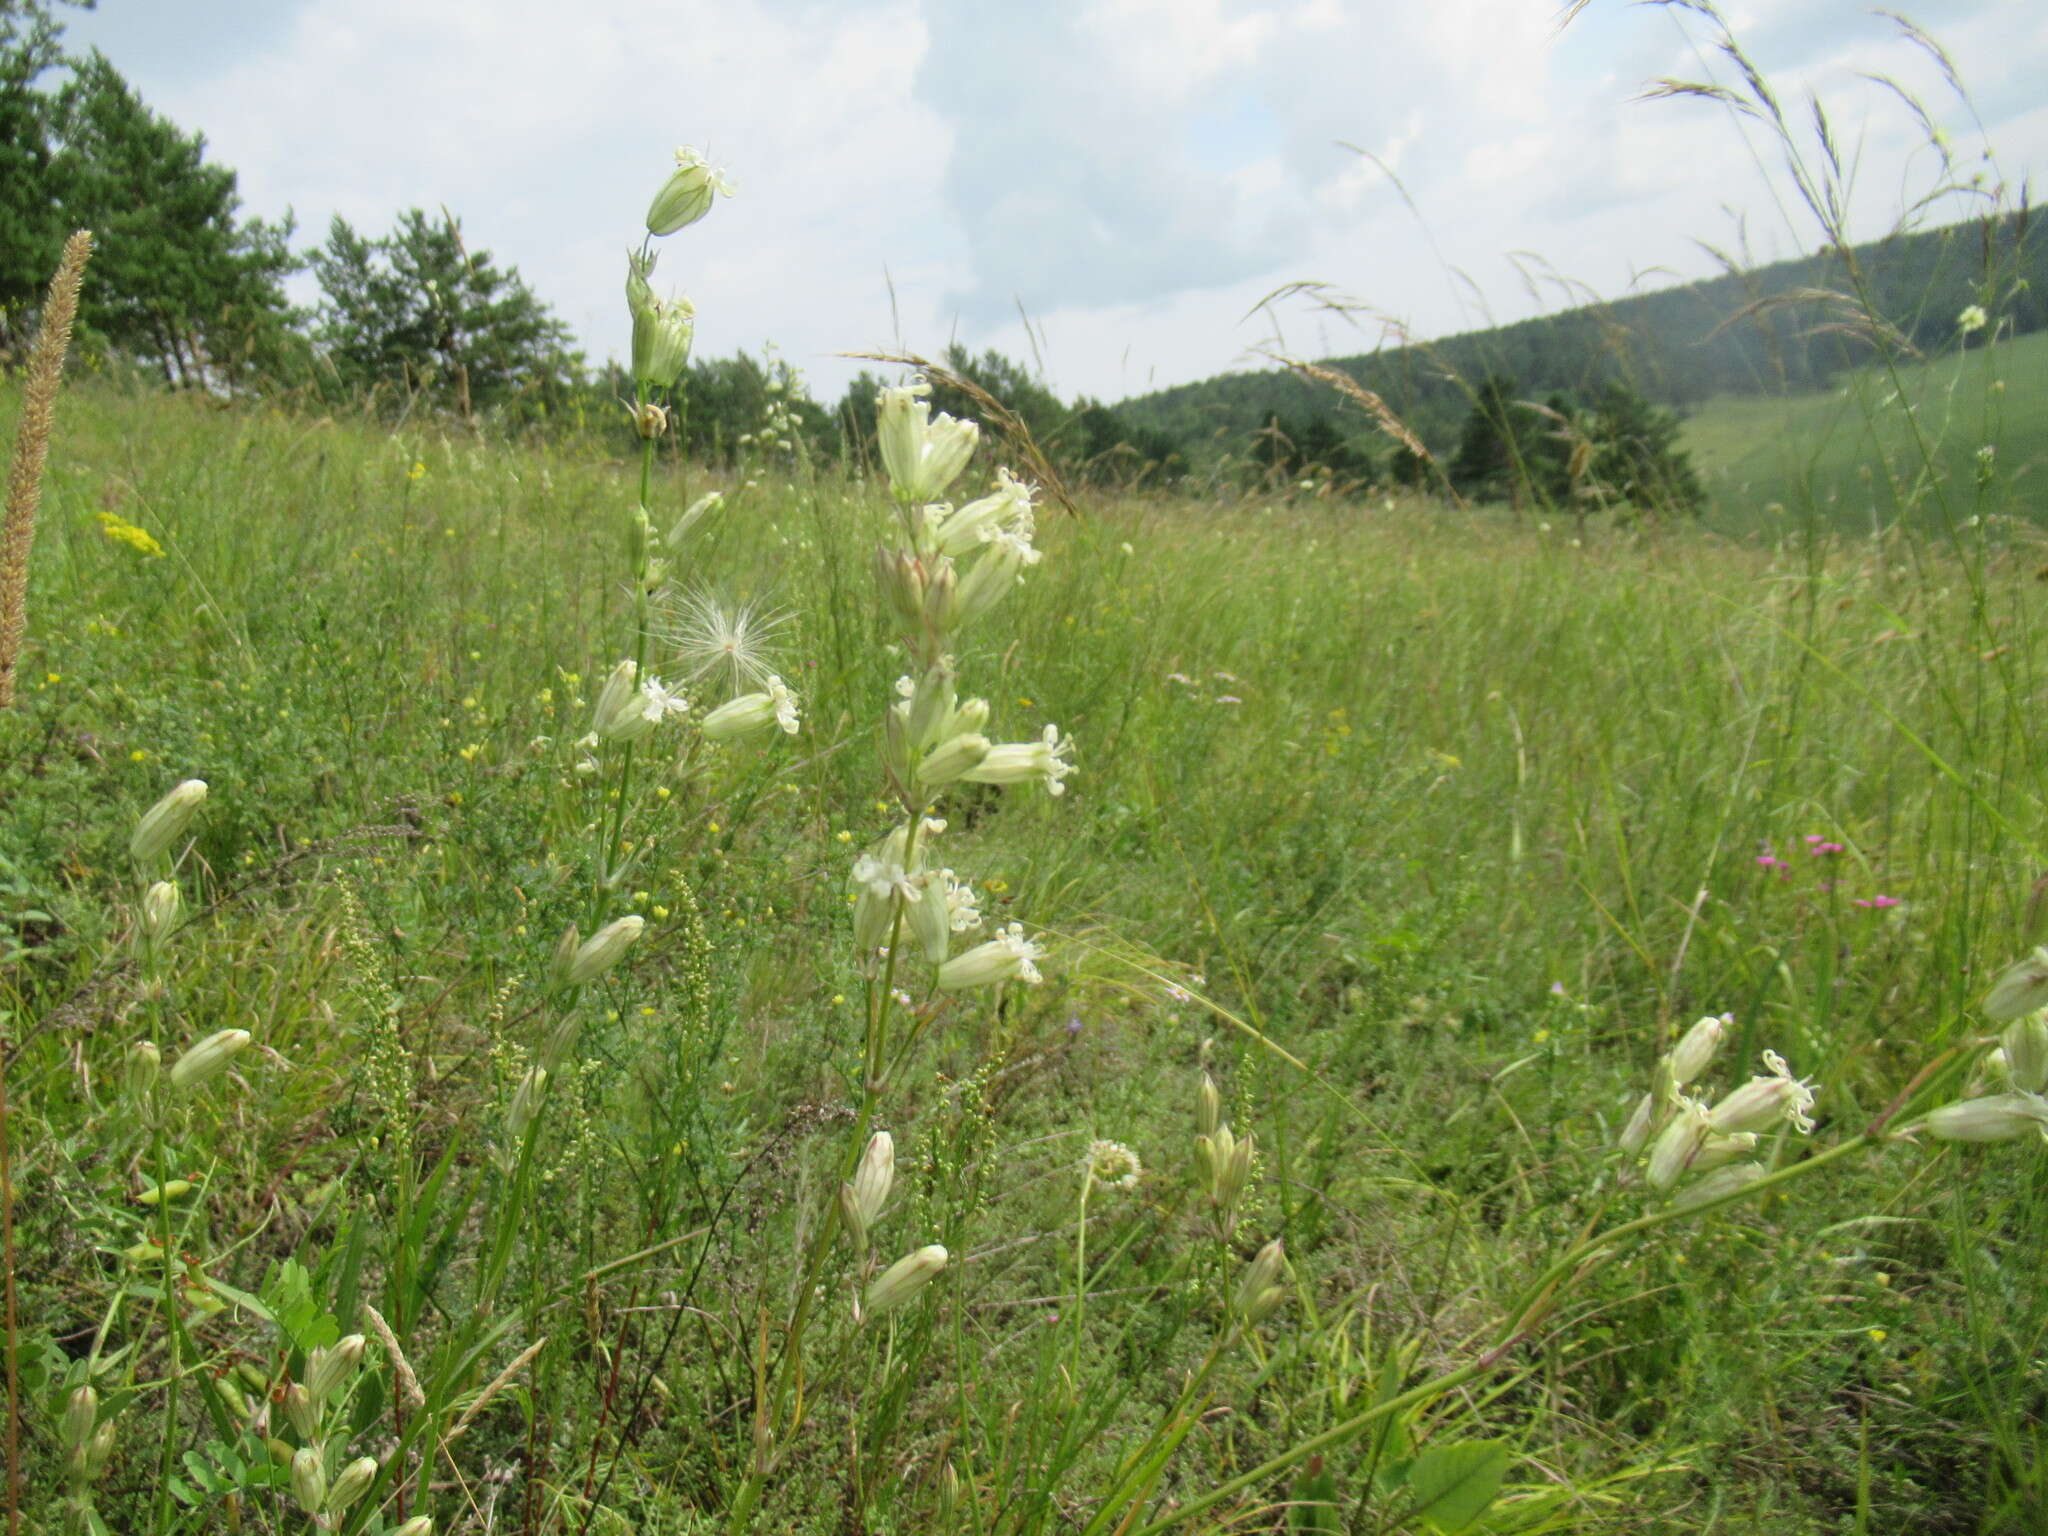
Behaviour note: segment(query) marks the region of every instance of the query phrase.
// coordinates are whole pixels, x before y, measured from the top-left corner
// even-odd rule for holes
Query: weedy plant
[[[932,1529],[988,1536],[1152,1536],[1176,1527],[1512,1533],[1592,1529],[1660,1459],[1513,1481],[1537,1360],[1591,1331],[1607,1271],[1741,1205],[1798,1224],[1789,1186],[1901,1143],[2020,1141],[2048,1128],[2048,950],[2008,970],[1984,1004],[1997,1036],[1967,1034],[1870,1108],[1826,1064],[1818,1085],[1745,1033],[1765,1070],[1708,1092],[1736,1027],[1709,1015],[1668,1044],[1619,1135],[1555,1212],[1539,1253],[1494,1295],[1390,1323],[1375,1304],[1381,1281],[1316,1257],[1301,1199],[1317,1158],[1387,1156],[1405,1193],[1466,1206],[1311,1063],[1184,970],[1092,932],[1027,929],[964,872],[1006,834],[990,790],[1064,795],[1079,754],[1058,726],[991,735],[1010,647],[988,639],[1043,563],[1034,488],[999,466],[979,485],[977,425],[932,412],[921,380],[883,387],[876,411],[888,506],[803,485],[819,539],[859,552],[877,594],[871,623],[722,599],[706,549],[729,509],[658,472],[695,311],[653,292],[654,243],[703,219],[726,184],[685,150],[629,258],[638,495],[617,519],[624,603],[592,624],[590,678],[564,671],[540,704],[555,725],[468,783],[506,831],[487,876],[514,888],[515,931],[434,946],[424,899],[378,883],[373,862],[319,894],[302,972],[228,927],[233,898],[188,841],[230,798],[187,779],[140,819],[127,846],[137,891],[91,985],[120,1000],[52,1082],[71,1097],[55,1183],[92,1254],[89,1327],[16,1341],[34,1464],[13,1506],[70,1533],[311,1530],[347,1533]],[[1058,997],[1089,999],[1119,988],[1164,994],[1221,1033],[1176,1081],[1193,1110],[1176,1146],[1096,1122],[1001,1147],[996,1116]],[[737,1107],[735,1056],[773,1049],[742,1011],[748,963],[809,970],[783,1100]],[[722,863],[738,836],[788,798],[818,801],[817,846],[764,856],[761,898],[743,912]],[[866,713],[825,743],[785,679],[829,642]],[[282,1084],[269,1116],[309,1118],[258,1191],[225,1179],[257,1089]],[[345,1040],[346,1081],[300,1090],[274,1021],[290,1010]],[[837,806],[824,760],[846,742],[875,749],[874,789]],[[429,1027],[444,967],[484,1001],[461,1027]],[[469,913],[457,870],[423,861],[421,879],[456,929]],[[1335,1106],[1325,1147],[1291,1139],[1291,1100]],[[1093,751],[1091,774],[1148,747],[1127,731]],[[1057,1222],[1019,1216],[1031,1184],[1056,1187]],[[2005,1482],[2038,1488],[2039,1465],[2015,1436]],[[750,951],[739,936],[779,920],[788,942]],[[886,819],[871,839],[850,831],[863,804]],[[1808,1031],[1776,1041],[1809,1066]],[[804,762],[745,749],[782,739]]]

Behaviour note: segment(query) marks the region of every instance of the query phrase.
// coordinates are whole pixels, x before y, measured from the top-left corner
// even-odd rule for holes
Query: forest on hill
[[[1955,341],[1959,315],[1974,304],[1987,312],[1997,335],[2024,334],[2048,325],[2048,251],[2032,235],[2028,210],[2002,216],[1895,234],[1876,242],[1751,268],[1724,257],[1723,275],[1456,336],[1320,361],[1374,393],[1433,450],[1452,454],[1488,380],[1501,381],[1505,393],[1591,400],[1616,387],[1680,413],[1715,395],[1771,395],[1812,391],[1887,345],[1908,357]],[[1304,462],[1352,462],[1360,452],[1383,454],[1387,448],[1367,416],[1329,386],[1277,367],[1222,376],[1123,401],[1116,408],[1130,420],[1205,458],[1222,455],[1275,428],[1300,447]]]

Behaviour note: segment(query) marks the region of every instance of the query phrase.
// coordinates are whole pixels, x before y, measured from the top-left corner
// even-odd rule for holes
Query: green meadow
[[[1718,504],[1783,502],[1767,540],[1667,523],[1579,530],[1427,503],[1040,497],[1037,563],[952,653],[996,740],[1074,739],[1066,786],[950,784],[941,854],[994,927],[1020,921],[1044,949],[1042,982],[955,991],[863,962],[850,937],[849,869],[900,820],[878,724],[909,661],[872,569],[894,523],[886,481],[783,464],[740,485],[656,452],[646,500],[657,537],[705,490],[728,495],[679,541],[642,615],[638,466],[599,446],[542,448],[74,382],[60,404],[34,558],[21,698],[0,724],[0,974],[12,1184],[10,1356],[21,1404],[19,1508],[30,1530],[700,1532],[2031,1532],[2048,1520],[2043,1385],[2048,1169],[2036,1134],[1984,1143],[1892,1134],[1988,1083],[1986,991],[2034,942],[2044,805],[2042,557],[2031,526],[1976,521],[1976,410],[2007,416],[1990,490],[2006,508],[2029,493],[2042,343],[1998,347],[2002,397],[1952,359],[1906,380],[1921,417],[1952,412],[1937,461],[1962,513],[1938,536],[1834,507],[1903,450],[1849,398],[1716,403],[1687,429]],[[1685,1213],[1616,1144],[1672,1045],[1704,1015],[1728,1016],[1697,1093],[1725,1096],[1778,1052],[1813,1089],[1812,1128],[1767,1127],[1749,1196]],[[648,620],[643,670],[678,677],[671,622],[686,594],[753,612],[766,664],[801,695],[801,727],[712,742],[671,721],[631,752],[580,748],[606,677]],[[199,815],[155,865],[129,857],[137,817],[184,778],[210,786]],[[623,911],[646,925],[613,968],[565,988],[557,943]],[[892,1133],[894,1186],[858,1249],[834,1191]],[[218,1076],[173,1085],[182,1051],[229,1028],[251,1036]],[[949,1260],[900,1305],[868,1277],[927,1243]],[[1217,1192],[1216,1122],[1256,1139],[1241,1190]],[[182,916],[151,945],[142,888],[174,865]]]
[[[1694,457],[1709,493],[1712,526],[1743,534],[1778,533],[1814,519],[1849,533],[1873,534],[1902,523],[1935,536],[1972,517],[2003,514],[2039,522],[2048,463],[2048,425],[2037,405],[2048,385],[2048,339],[2034,333],[1930,359],[1901,359],[1896,367],[1870,365],[1844,374],[1827,390],[1801,394],[1717,396],[1685,419],[1683,441]]]

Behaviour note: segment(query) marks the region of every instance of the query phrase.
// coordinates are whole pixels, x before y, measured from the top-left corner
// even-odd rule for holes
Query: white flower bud
[[[303,1442],[314,1443],[320,1438],[322,1423],[321,1409],[302,1383],[292,1382],[284,1389],[284,1405],[287,1417]]]
[[[323,1407],[345,1389],[359,1367],[365,1351],[366,1341],[362,1334],[351,1334],[331,1346],[314,1348],[308,1352],[304,1383],[314,1403]]]
[[[1751,1185],[1764,1176],[1766,1170],[1760,1165],[1752,1162],[1717,1169],[1689,1185],[1674,1196],[1672,1203],[1676,1209],[1687,1209],[1716,1200]]]
[[[926,574],[923,563],[910,554],[891,550],[884,546],[877,546],[875,559],[877,581],[885,599],[898,618],[908,624],[919,624],[923,621],[926,587]]]
[[[1986,1014],[1995,1021],[2004,1021],[2024,1014],[2036,1012],[2048,1005],[2048,946],[2035,949],[2029,956],[2007,968],[1998,979],[1982,1005]]]
[[[1640,1099],[1618,1142],[1620,1149],[1631,1157],[1640,1152],[1655,1128],[1658,1117],[1657,1100],[1654,1094],[1645,1092]]]
[[[253,1038],[249,1031],[229,1028],[210,1035],[184,1052],[169,1071],[169,1082],[174,1089],[191,1090],[203,1085],[224,1071],[233,1057],[248,1046]]]
[[[632,342],[633,372],[637,382],[664,390],[673,386],[686,367],[694,335],[694,307],[686,297],[677,294],[666,300],[652,299],[633,311]]]
[[[769,675],[766,691],[743,694],[714,709],[700,720],[700,732],[711,741],[724,741],[777,724],[785,734],[794,734],[801,728],[796,697],[777,675]]]
[[[864,1297],[864,1312],[867,1317],[876,1317],[901,1307],[912,1299],[946,1267],[949,1259],[948,1251],[941,1245],[933,1244],[919,1249],[897,1261],[869,1284]]]
[[[1213,1138],[1221,1125],[1221,1114],[1222,1104],[1220,1092],[1212,1077],[1205,1071],[1198,1086],[1196,1116],[1198,1135]]]
[[[294,1498],[303,1512],[311,1517],[323,1513],[327,1494],[327,1482],[321,1449],[309,1445],[298,1448],[292,1459],[290,1478]]]
[[[935,788],[958,780],[982,762],[990,753],[991,745],[987,738],[977,733],[962,733],[943,741],[926,754],[917,769],[917,781],[926,788]]]
[[[883,461],[898,501],[914,505],[936,502],[964,467],[978,440],[978,425],[942,414],[933,420],[928,403],[919,397],[929,393],[929,385],[921,380],[907,387],[884,387],[877,396],[877,439]]]
[[[142,902],[142,932],[146,943],[154,947],[164,942],[177,924],[182,905],[181,891],[175,883],[160,880],[150,885],[144,894]]]
[[[1711,1061],[1726,1035],[1726,1022],[1719,1017],[1705,1016],[1698,1020],[1679,1041],[1669,1056],[1671,1079],[1675,1088],[1683,1088],[1696,1079]]]
[[[723,506],[724,496],[722,492],[714,491],[697,498],[682,513],[667,535],[667,544],[671,551],[679,553],[685,548],[690,533],[698,522]]]
[[[640,915],[626,915],[610,922],[578,947],[566,966],[564,980],[571,986],[587,985],[612,969],[641,934],[645,924]]]
[[[325,1500],[325,1512],[331,1515],[341,1515],[368,1490],[378,1474],[378,1463],[370,1457],[361,1457],[348,1464],[335,1479]]]
[[[1669,1190],[1690,1166],[1708,1132],[1707,1112],[1695,1101],[1681,1100],[1677,1115],[1658,1136],[1651,1149],[1645,1176],[1651,1187],[1660,1190]]]
[[[139,821],[131,838],[130,853],[135,863],[146,863],[161,855],[182,836],[206,798],[208,787],[204,781],[195,778],[182,781],[161,798]]]
[[[1064,779],[1075,771],[1068,757],[1072,750],[1072,739],[1061,740],[1056,725],[1048,724],[1038,742],[992,745],[979,762],[959,776],[969,782],[1004,785],[1041,781],[1052,796],[1064,794]]]
[[[87,1383],[75,1389],[67,1399],[61,1426],[61,1441],[67,1452],[83,1448],[88,1442],[95,1426],[99,1401],[98,1393]]]
[[[881,1216],[893,1184],[895,1165],[893,1139],[887,1131],[880,1131],[871,1136],[847,1187],[864,1231],[872,1229]]]
[[[954,887],[943,871],[931,870],[922,874],[920,896],[907,910],[908,925],[929,964],[940,965],[946,960],[951,942],[953,907],[950,892]]]
[[[153,1041],[144,1040],[137,1042],[129,1048],[124,1061],[123,1089],[127,1097],[138,1105],[145,1102],[158,1083],[161,1069],[160,1051]]]
[[[715,195],[732,196],[735,188],[723,170],[713,169],[698,151],[686,146],[675,151],[676,168],[650,204],[645,224],[651,236],[667,236],[701,219],[711,208]]]
[[[1260,1249],[1242,1273],[1235,1294],[1235,1303],[1240,1313],[1249,1313],[1268,1290],[1274,1288],[1284,1274],[1285,1258],[1282,1240],[1274,1239]]]
[[[2048,1100],[2037,1094],[2017,1092],[1958,1101],[1932,1111],[1924,1120],[1928,1132],[1939,1139],[1976,1142],[1991,1142],[2012,1139],[2033,1131],[2048,1133]]]
[[[2006,1070],[2013,1087],[2026,1093],[2038,1093],[2048,1086],[2048,1016],[2038,1011],[2013,1020],[2001,1035],[2001,1046],[2005,1055]]]
[[[506,1133],[509,1141],[516,1144],[523,1141],[541,1105],[549,1077],[548,1069],[536,1066],[528,1070],[515,1091],[506,1115]]]

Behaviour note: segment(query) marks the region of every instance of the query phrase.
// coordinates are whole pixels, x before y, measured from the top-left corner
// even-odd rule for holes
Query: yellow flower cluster
[[[96,514],[103,533],[109,538],[126,545],[147,557],[162,558],[165,552],[156,539],[144,529],[128,522],[112,512],[103,511]]]

